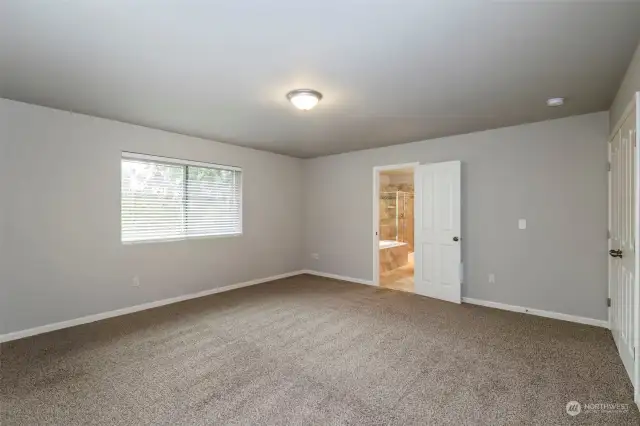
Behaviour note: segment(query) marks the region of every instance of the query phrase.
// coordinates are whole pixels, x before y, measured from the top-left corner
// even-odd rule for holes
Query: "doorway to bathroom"
[[[374,167],[374,282],[381,287],[408,292],[415,293],[414,278],[414,230],[415,226],[414,183],[415,168],[419,163],[411,163],[397,165]]]

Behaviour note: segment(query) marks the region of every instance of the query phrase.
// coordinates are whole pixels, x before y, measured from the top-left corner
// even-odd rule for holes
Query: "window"
[[[159,240],[182,239],[197,237],[238,235],[242,233],[241,179],[242,173],[240,168],[201,163],[137,154],[123,153],[121,163],[121,242],[155,241]]]

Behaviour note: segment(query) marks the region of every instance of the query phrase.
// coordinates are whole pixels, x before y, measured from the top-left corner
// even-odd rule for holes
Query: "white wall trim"
[[[318,271],[312,270],[302,270],[301,273],[339,280],[350,282],[367,285],[376,286],[372,280],[368,280],[343,276],[335,274],[326,273]]]
[[[473,298],[463,297],[461,302],[498,309],[521,313],[583,324],[609,329],[609,322],[606,320],[601,320],[590,318],[555,312],[536,309],[477,299]],[[372,280],[368,280],[311,270],[304,270],[299,273],[312,275],[339,280],[373,286],[377,286]]]
[[[473,298],[463,297],[461,302],[498,309],[534,315],[549,318],[561,320],[583,324],[595,326],[609,329],[609,322],[606,320],[601,320],[590,318],[577,316],[561,313],[530,308],[496,302],[481,300]]]
[[[306,274],[355,283],[375,286],[374,281],[311,270],[301,270],[230,285],[194,293],[142,304],[78,318],[0,335],[0,343],[19,339],[110,318],[150,309],[179,302],[250,286],[286,278],[297,275]],[[609,328],[608,321],[589,318],[554,312],[517,306],[465,297],[462,297],[463,302],[482,306],[562,320],[605,328]]]
[[[86,316],[70,320],[54,323],[0,335],[0,343],[19,339],[88,323],[141,311],[179,302],[211,295],[232,290],[286,278],[304,273],[304,271],[295,271],[286,273],[221,287],[166,299],[141,304],[133,306],[96,314]]]

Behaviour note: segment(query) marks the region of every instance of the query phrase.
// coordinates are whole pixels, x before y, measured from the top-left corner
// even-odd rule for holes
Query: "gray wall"
[[[120,123],[0,99],[0,334],[305,268],[362,279],[372,279],[372,166],[416,161],[431,162],[457,159],[463,161],[463,253],[465,264],[464,296],[606,320],[606,161],[607,113],[601,113],[309,160],[301,160]],[[244,171],[244,235],[240,237],[123,246],[120,242],[120,154],[122,150],[241,166]],[[525,232],[517,230],[517,218],[527,218],[529,227]],[[141,287],[131,286],[134,275],[140,276]],[[488,273],[496,274],[496,284],[488,284]],[[320,253],[320,260],[310,259],[310,253]]]
[[[603,112],[568,118],[414,143],[305,160],[306,190],[305,264],[308,269],[367,280],[372,280],[372,167],[418,161],[423,163],[462,160],[462,246],[465,273],[462,296],[606,320],[607,274],[607,154],[608,114]],[[522,231],[516,226],[519,218],[527,218],[529,229]],[[489,273],[495,273],[496,283],[489,284]],[[316,261],[309,256],[317,252],[321,257]]]
[[[625,109],[631,101],[634,92],[640,91],[640,43],[639,43],[634,55],[610,110],[610,131],[612,131],[614,126],[618,123]]]
[[[300,248],[302,244],[302,160],[51,109],[0,99],[0,130],[2,172],[0,220],[0,257],[2,261],[0,293],[0,334],[218,287],[297,270],[301,266]],[[123,246],[120,241],[120,156],[122,150],[239,166],[243,168],[244,187],[243,212],[244,235],[240,237],[129,245]],[[134,275],[140,276],[141,287],[131,286]]]

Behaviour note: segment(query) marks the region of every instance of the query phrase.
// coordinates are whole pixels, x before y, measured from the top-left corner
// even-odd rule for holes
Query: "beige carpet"
[[[0,424],[7,425],[153,424],[180,425],[218,424],[337,425],[485,424],[489,425],[640,424],[640,417],[632,399],[632,391],[608,330],[469,305],[455,305],[401,292],[307,276],[299,276],[9,343],[1,345]],[[629,403],[628,413],[582,413],[571,419],[564,408],[570,399],[585,403]]]

